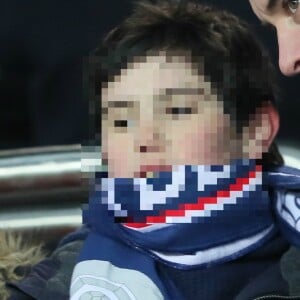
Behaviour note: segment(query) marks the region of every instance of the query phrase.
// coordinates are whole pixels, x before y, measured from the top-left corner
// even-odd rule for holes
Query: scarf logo
[[[300,232],[300,195],[299,193],[291,192],[284,192],[278,191],[279,195],[278,199],[281,201],[277,201],[277,210],[284,220],[299,232]]]

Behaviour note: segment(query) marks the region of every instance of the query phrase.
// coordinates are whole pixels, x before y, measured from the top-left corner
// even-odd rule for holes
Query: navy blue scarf
[[[106,178],[105,174],[96,174],[94,189],[90,197],[88,209],[84,210],[84,222],[91,228],[91,232],[85,242],[72,276],[71,299],[77,299],[86,294],[98,296],[105,296],[109,299],[181,299],[180,293],[169,279],[160,274],[157,270],[156,263],[160,262],[175,268],[184,269],[201,268],[235,259],[258,248],[272,237],[276,231],[274,224],[271,201],[265,188],[262,169],[254,160],[236,160],[231,165],[221,166],[174,166],[171,172],[160,172],[152,174],[151,178]]]

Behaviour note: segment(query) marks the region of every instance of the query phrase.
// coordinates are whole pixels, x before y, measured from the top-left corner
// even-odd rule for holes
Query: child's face
[[[138,58],[125,69],[102,89],[102,121],[102,150],[103,158],[107,158],[109,177],[143,177],[147,171],[169,170],[172,165],[224,164],[229,163],[231,159],[243,158],[242,144],[235,136],[235,128],[231,127],[229,115],[223,113],[223,105],[221,101],[217,101],[217,96],[208,79],[198,74],[189,61],[188,57],[179,54],[170,56],[163,52],[154,56],[148,56],[144,58]]]

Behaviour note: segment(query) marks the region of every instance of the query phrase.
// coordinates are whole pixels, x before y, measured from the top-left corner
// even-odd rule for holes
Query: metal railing
[[[73,230],[81,225],[81,204],[87,201],[88,196],[81,174],[81,145],[71,145],[69,146],[58,146],[7,151],[0,152],[0,229],[10,229],[24,233],[35,232],[36,237],[51,243],[55,243],[60,237],[68,232]]]

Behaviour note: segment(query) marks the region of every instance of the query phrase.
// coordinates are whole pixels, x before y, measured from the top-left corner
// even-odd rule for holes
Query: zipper
[[[275,300],[279,299],[280,300],[280,299],[293,300],[300,300],[300,296],[288,296],[272,295],[267,295],[265,296],[261,296],[254,299],[252,300]]]

